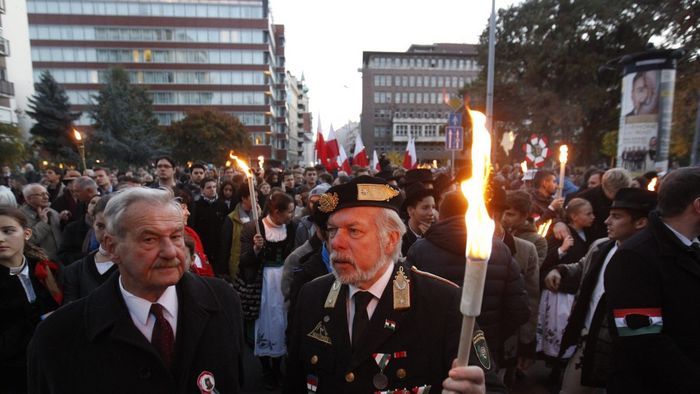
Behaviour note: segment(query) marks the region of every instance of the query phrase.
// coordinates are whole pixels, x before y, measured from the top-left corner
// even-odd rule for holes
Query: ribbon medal
[[[385,389],[388,385],[388,378],[383,372],[386,367],[391,359],[393,354],[373,353],[373,358],[379,368],[380,372],[376,374],[373,378],[373,384],[375,388],[381,390]]]

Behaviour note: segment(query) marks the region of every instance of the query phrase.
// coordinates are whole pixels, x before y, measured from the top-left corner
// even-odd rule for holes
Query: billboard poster
[[[626,66],[622,82],[621,116],[619,128],[617,152],[617,162],[619,167],[623,167],[634,173],[642,173],[653,170],[658,171],[666,171],[668,167],[671,119],[672,113],[675,78],[675,62],[669,62],[667,58],[644,59]]]

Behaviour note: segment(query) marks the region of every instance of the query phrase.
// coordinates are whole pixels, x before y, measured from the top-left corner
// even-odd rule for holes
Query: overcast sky
[[[487,26],[491,10],[491,2],[487,0],[345,0],[270,0],[274,24],[285,24],[286,48],[286,69],[299,78],[304,74],[309,91],[311,110],[313,114],[315,132],[320,115],[323,132],[327,135],[330,124],[337,130],[349,121],[359,121],[362,103],[361,68],[363,51],[385,51],[404,52],[413,44],[454,43],[469,43],[476,44],[481,33]],[[503,8],[518,2],[514,0],[496,0],[496,8]]]

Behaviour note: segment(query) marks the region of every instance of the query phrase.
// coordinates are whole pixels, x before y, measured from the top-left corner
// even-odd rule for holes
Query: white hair
[[[17,208],[18,206],[15,196],[11,189],[3,185],[0,185],[0,207],[10,207]]]
[[[103,213],[106,223],[106,231],[120,238],[124,237],[128,229],[123,217],[130,206],[136,203],[143,203],[154,206],[167,206],[175,208],[178,212],[182,213],[182,209],[179,204],[174,198],[173,192],[169,189],[156,189],[144,187],[133,187],[120,190],[111,195]]]
[[[22,189],[22,193],[25,199],[26,201],[34,191],[40,188],[44,190],[45,190],[45,188],[42,184],[38,183],[32,183],[25,185]]]
[[[380,237],[380,245],[383,250],[386,247],[389,241],[389,234],[393,232],[398,232],[399,234],[398,241],[391,253],[391,261],[396,262],[398,259],[401,251],[402,243],[402,237],[407,231],[405,225],[396,211],[389,209],[382,209],[380,214],[375,217],[375,221]]]

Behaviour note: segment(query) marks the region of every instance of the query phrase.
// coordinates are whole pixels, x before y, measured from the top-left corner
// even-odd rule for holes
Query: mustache
[[[154,268],[175,268],[181,265],[180,261],[176,259],[170,259],[168,260],[162,260],[157,262],[154,266]]]
[[[330,253],[330,256],[331,262],[335,264],[336,263],[341,263],[350,264],[355,267],[356,267],[356,263],[354,258],[352,256],[334,251]]]

